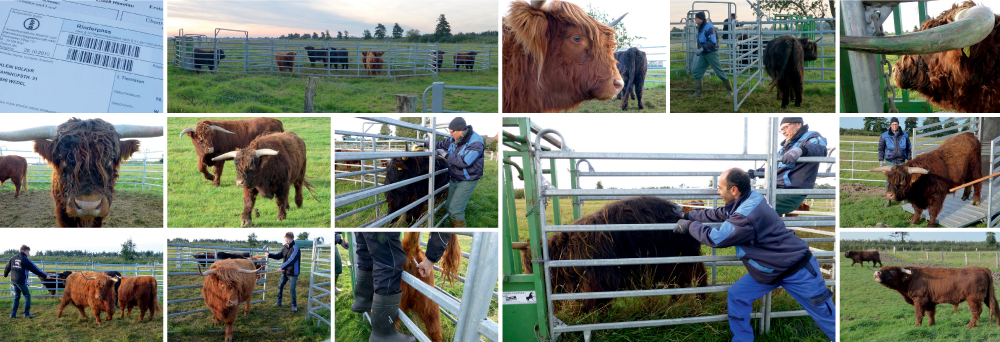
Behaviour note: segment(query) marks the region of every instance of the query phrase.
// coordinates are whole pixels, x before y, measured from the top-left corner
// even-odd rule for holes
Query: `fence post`
[[[896,254],[896,246],[893,246],[893,254]]]
[[[965,266],[968,266],[968,254],[969,253],[965,252]]]
[[[944,250],[943,252],[942,250],[941,257],[941,261],[944,262],[945,254]]]
[[[415,108],[417,101],[417,95],[395,94],[396,104],[396,113],[415,113]]]
[[[444,82],[432,82],[432,113],[443,113],[443,102]]]
[[[314,106],[315,88],[318,82],[318,77],[309,77],[308,80],[305,92],[304,107],[304,113],[314,113]]]

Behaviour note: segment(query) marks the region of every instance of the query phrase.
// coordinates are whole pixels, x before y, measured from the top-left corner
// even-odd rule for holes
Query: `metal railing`
[[[144,189],[153,187],[164,188],[164,151],[151,151],[147,149],[142,151],[142,158],[137,157],[135,153],[128,161],[123,161],[118,172],[119,176],[116,185],[130,185]],[[44,159],[33,151],[19,150],[12,150],[0,145],[0,155],[18,155],[24,157],[28,162],[27,177],[29,183],[51,183],[51,173],[54,171]]]
[[[157,293],[159,298],[163,298],[163,265],[155,262],[148,264],[104,264],[97,262],[68,262],[33,260],[32,262],[42,271],[48,273],[58,273],[66,271],[88,271],[99,272],[118,271],[125,277],[154,276],[157,280]],[[28,276],[27,283],[30,291],[39,291],[43,293],[54,290],[56,294],[32,294],[32,298],[61,298],[64,288],[47,288],[45,284],[57,284],[66,280],[54,280],[42,281],[33,276]],[[5,293],[9,292],[11,296],[0,297],[0,299],[13,299],[13,288],[8,281],[3,283],[8,287],[0,291]],[[0,261],[0,266],[6,266],[7,260]]]
[[[331,244],[324,244],[324,239],[321,237],[314,239],[310,261],[310,268],[309,291],[306,311],[311,318],[316,318],[317,324],[321,322],[331,327],[330,316],[325,317],[317,311],[323,309],[332,314],[330,299],[331,291],[322,287],[327,286],[333,287],[331,280],[332,274],[332,253],[334,252]],[[319,300],[326,297],[326,302]]]
[[[669,63],[669,46],[653,46],[645,47],[640,45],[635,47],[646,53],[647,63],[646,76],[645,83],[666,83],[667,73],[667,65],[664,63]],[[650,76],[663,77],[663,80],[651,80],[647,78]],[[629,49],[631,47],[619,47],[616,51],[624,51]]]
[[[886,179],[876,179],[885,177],[868,171],[872,168],[877,167],[879,162],[877,157],[878,153],[878,146],[879,142],[861,141],[841,141],[841,147],[848,143],[851,146],[849,150],[842,148],[840,152],[841,157],[840,162],[842,166],[846,163],[850,163],[849,167],[840,167],[841,176],[840,180],[846,180],[870,182],[882,184],[886,183]],[[858,169],[857,164],[867,165],[872,167]],[[859,174],[873,177],[873,179],[859,178]],[[859,150],[858,145],[862,145],[862,149]],[[913,143],[908,141],[909,145]],[[873,158],[865,158],[873,156]]]
[[[426,88],[423,93],[422,102],[423,104],[422,111],[426,113],[427,111],[427,92],[432,90],[432,113],[471,113],[469,112],[446,110],[443,109],[444,97],[444,89],[463,90],[491,91],[498,92],[498,87],[461,86],[444,85],[444,82],[433,82],[432,85]]]
[[[270,253],[270,247],[266,246],[262,248],[240,248],[220,246],[209,246],[167,242],[168,250],[173,248],[177,257],[167,257],[167,263],[173,263],[173,267],[168,270],[168,276],[186,276],[199,275],[198,262],[213,262],[225,259],[209,258],[194,258],[194,254],[209,252],[216,254],[221,251],[226,252]],[[260,300],[251,300],[249,304],[263,303],[266,299],[267,279],[268,275],[264,274],[255,284],[264,284],[260,290],[254,290],[253,295],[260,294]],[[196,301],[203,301],[204,297],[192,298],[177,298],[171,295],[171,300],[167,300],[167,305]],[[194,310],[168,313],[167,317],[174,317],[209,311],[209,308]],[[202,288],[203,285],[186,285],[184,286],[168,286],[167,291]],[[262,262],[267,265],[269,270],[277,265],[271,265],[270,258]],[[208,267],[202,267],[203,271]]]
[[[987,219],[986,217],[987,228],[996,228],[1000,222],[1000,217],[995,217],[997,211],[1000,211],[1000,201],[997,197],[1000,192],[995,192],[1000,189],[1000,177],[995,177],[987,181],[987,198],[985,202],[987,203]],[[1000,172],[1000,153],[998,144],[1000,136],[990,141],[990,149],[988,167],[990,174]]]

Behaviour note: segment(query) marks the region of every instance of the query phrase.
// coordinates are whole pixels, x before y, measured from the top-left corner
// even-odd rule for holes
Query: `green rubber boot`
[[[703,87],[702,79],[695,79],[695,92],[688,97],[692,98],[700,98],[702,97],[702,93]]]

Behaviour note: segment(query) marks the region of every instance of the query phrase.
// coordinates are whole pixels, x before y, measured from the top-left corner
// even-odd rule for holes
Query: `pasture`
[[[873,271],[858,265],[849,268],[851,260],[843,257],[841,250],[840,261],[840,286],[840,338],[844,341],[977,341],[997,340],[1000,336],[1000,331],[994,323],[990,325],[986,306],[977,327],[972,329],[965,328],[971,317],[968,303],[959,304],[957,313],[947,304],[937,305],[936,324],[928,327],[928,320],[925,316],[923,326],[915,327],[914,307],[906,303],[899,293],[873,281]],[[904,254],[901,250],[896,255],[889,251],[881,251],[881,258],[886,266],[938,266],[957,267],[964,266],[964,252],[947,252],[944,261],[940,261],[941,252],[929,252],[929,260],[926,260],[924,252],[916,252],[920,260],[913,260],[914,252],[909,251]],[[968,252],[970,266],[988,267],[995,270],[995,254],[983,252],[983,259],[978,259],[976,252]],[[994,280],[998,276],[994,270]]]
[[[570,325],[580,324],[662,319],[716,315],[726,313],[726,292],[706,294],[706,300],[698,300],[695,295],[621,298],[614,299],[608,306],[587,312],[582,311],[582,301],[555,301],[556,317]],[[728,341],[732,338],[727,322],[715,322],[646,328],[594,331],[592,340],[609,341]],[[771,333],[756,336],[756,341],[829,341],[809,316],[771,319]],[[802,310],[802,306],[782,290],[773,291],[772,312]],[[732,283],[745,274],[746,270],[742,266],[724,267],[717,267],[717,283]],[[518,198],[516,205],[518,216],[518,235],[523,242],[528,239],[528,221],[522,214],[526,212],[525,201]],[[561,197],[559,205],[562,224],[573,222],[571,197]],[[611,201],[585,201],[582,210],[582,215],[593,213]],[[562,334],[560,341],[583,341],[582,333]],[[834,242],[816,242],[809,245],[824,250],[833,250]],[[553,205],[551,201],[547,213],[548,224],[554,224]],[[817,238],[826,236],[802,232],[795,232],[800,238]],[[717,255],[731,255],[735,253],[735,248],[717,249]],[[702,245],[702,255],[711,255],[711,248]],[[833,232],[833,227],[821,227],[816,229]],[[753,312],[759,312],[760,299],[754,306]],[[820,264],[823,269],[832,269],[832,265]],[[757,329],[758,320],[753,320],[753,328]],[[706,271],[712,274],[709,266]]]
[[[136,227],[163,228],[163,189],[159,187],[148,187],[144,189],[133,185],[117,184],[114,198],[111,207],[111,212],[104,222],[104,227],[115,228],[132,228]],[[6,214],[0,216],[0,227],[55,227],[54,204],[51,197],[51,188],[49,183],[28,183],[30,191],[26,193],[23,188],[19,198],[13,198],[14,192],[13,184],[8,183],[0,188],[0,212]]]
[[[498,227],[498,188],[497,173],[498,161],[486,159],[484,163],[484,174],[477,184],[466,209],[467,227],[492,228]],[[335,225],[339,228],[347,228],[356,227],[376,219],[376,211],[374,207],[337,221]],[[371,197],[335,209],[337,215],[345,213],[361,207],[375,203],[375,197]],[[339,194],[362,189],[361,183],[339,180],[336,184],[335,192]],[[379,217],[384,216],[388,211],[388,205],[383,203],[379,207]],[[439,220],[443,215],[447,214],[446,208],[442,208],[435,215],[435,221]],[[447,197],[440,196],[435,199],[435,206],[441,204]],[[407,227],[402,221],[398,223],[386,225],[390,227]],[[446,221],[441,224],[446,227],[450,227],[450,223]],[[384,196],[379,197],[384,201]],[[434,187],[440,187],[436,183]]]
[[[235,185],[236,171],[233,163],[227,160],[220,187],[215,187],[197,169],[197,154],[189,136],[177,137],[185,127],[192,127],[203,118],[168,118],[168,203],[169,227],[240,227],[243,208],[243,190]],[[303,187],[303,204],[301,208],[294,206],[294,187],[289,197],[291,206],[284,221],[276,221],[278,209],[273,199],[266,199],[259,195],[254,208],[259,211],[260,217],[253,216],[253,221],[256,225],[268,227],[330,227],[330,186],[331,153],[330,148],[330,118],[299,118],[281,117],[285,131],[294,131],[307,145],[307,160],[306,179],[315,189],[310,191]]]
[[[354,300],[350,272],[349,260],[348,255],[351,251],[339,247],[335,248],[343,260],[343,273],[336,281],[337,286],[342,292],[337,295],[335,306],[336,316],[336,341],[362,341],[367,339],[371,333],[370,324],[363,320],[362,315],[349,310]],[[458,281],[450,283],[443,280],[440,272],[435,271],[435,283],[441,289],[460,300],[464,289],[464,284]],[[442,314],[441,319],[443,341],[453,341],[456,325]],[[496,298],[490,298],[491,304],[487,317],[495,322],[498,322],[498,302]],[[458,241],[463,252],[467,252],[471,249],[472,237],[466,236],[458,236]],[[407,316],[419,327],[423,329],[424,325],[419,316],[411,313]],[[468,258],[462,258],[459,274],[464,277],[468,266]],[[409,334],[408,329],[400,323],[400,333]],[[426,242],[430,235],[425,233],[422,237],[422,241]],[[484,338],[479,338],[483,341],[489,341]]]

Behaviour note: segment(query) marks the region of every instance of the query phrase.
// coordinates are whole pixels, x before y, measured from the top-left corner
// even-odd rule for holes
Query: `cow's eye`
[[[578,35],[577,35],[573,37],[573,41],[575,42],[579,42],[581,41],[581,37]]]

